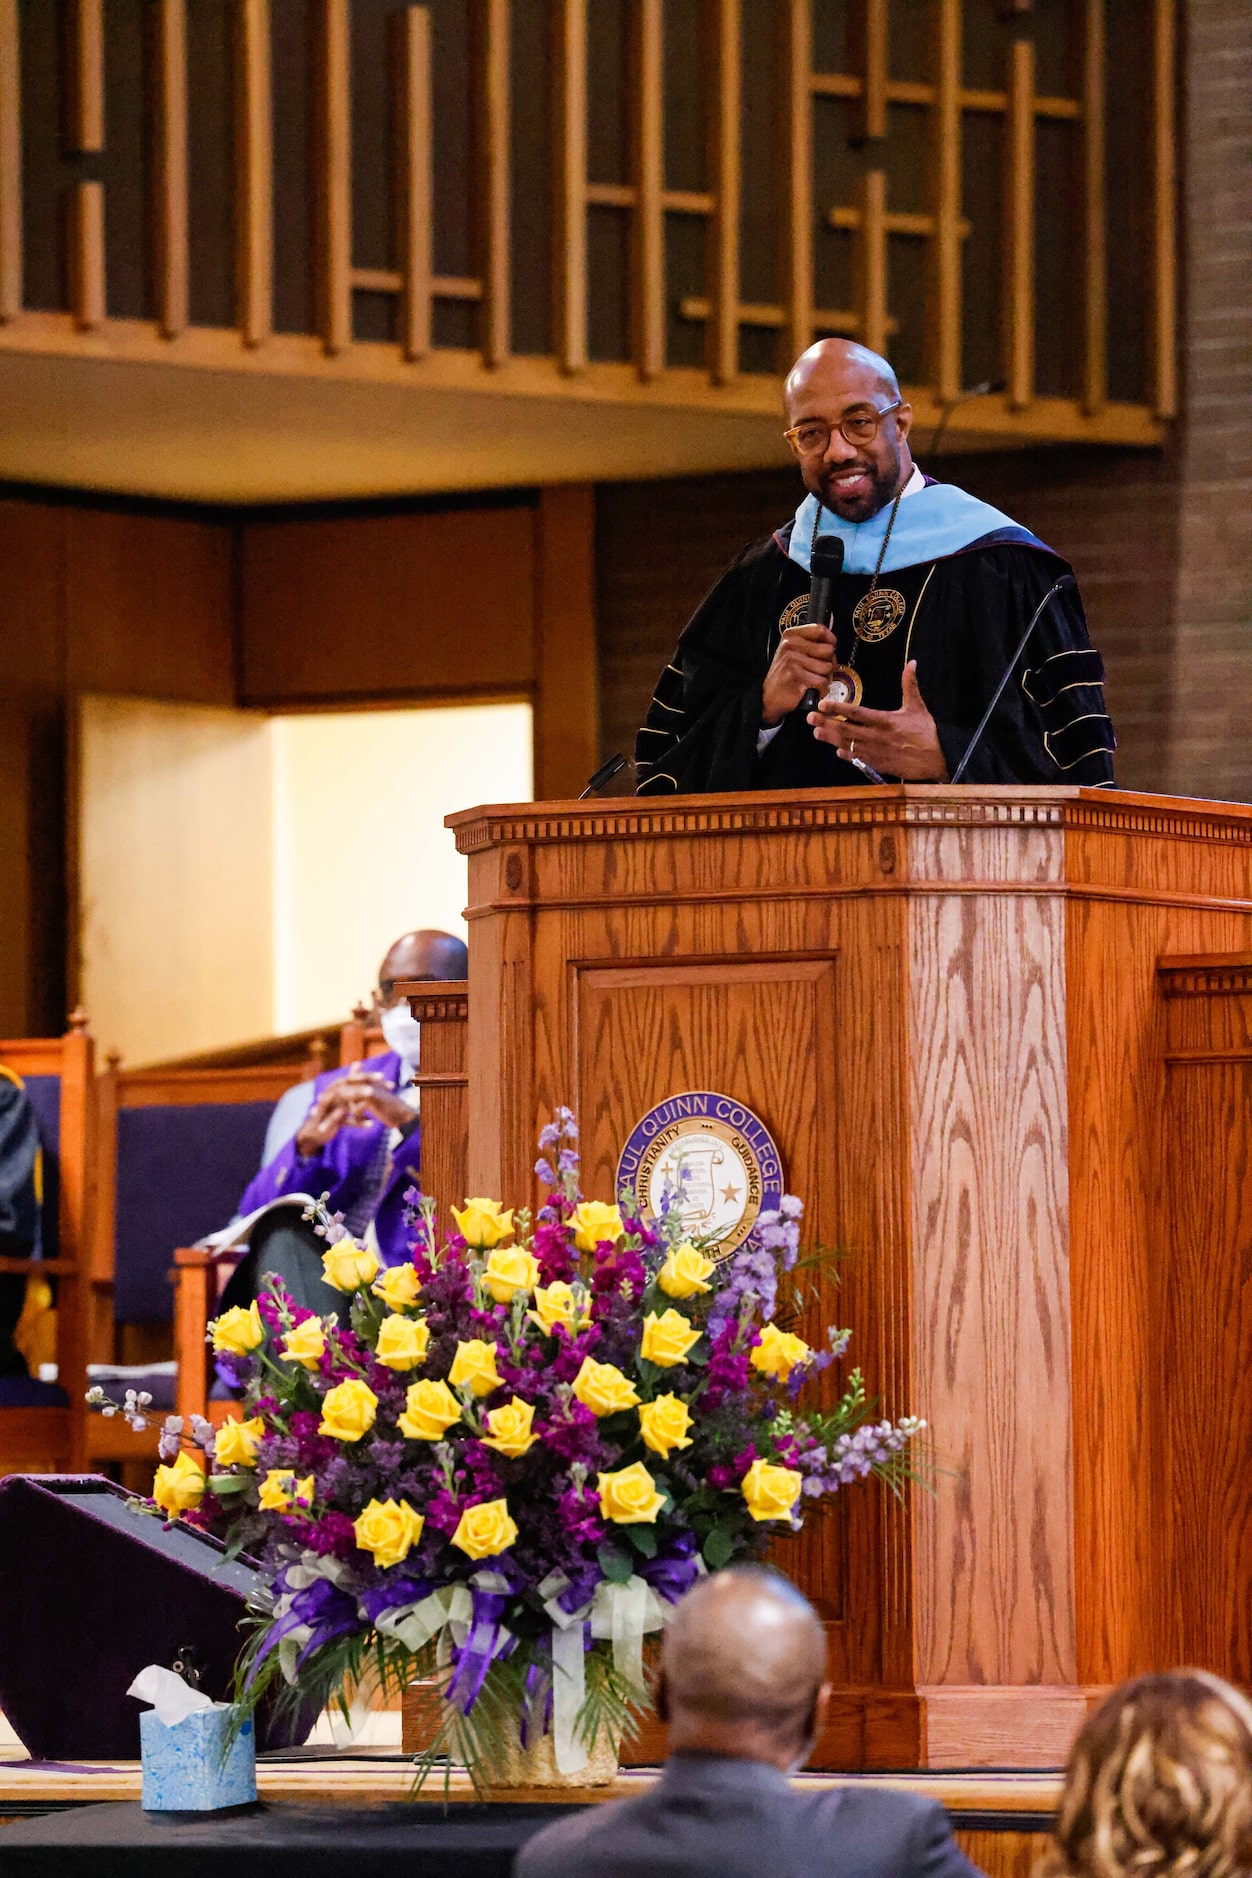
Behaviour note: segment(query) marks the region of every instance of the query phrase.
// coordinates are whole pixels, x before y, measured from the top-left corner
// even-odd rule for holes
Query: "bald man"
[[[389,949],[380,966],[375,1003],[387,1050],[348,1067],[333,1069],[284,1093],[271,1117],[261,1168],[240,1198],[239,1219],[271,1207],[251,1230],[248,1254],[232,1276],[221,1301],[221,1308],[250,1303],[262,1274],[275,1271],[299,1304],[323,1314],[343,1306],[342,1297],[321,1282],[321,1241],[293,1208],[275,1205],[289,1195],[328,1196],[329,1210],[343,1214],[347,1230],[373,1244],[384,1264],[400,1262],[407,1256],[412,1234],[404,1218],[406,1190],[418,1183],[420,1139],[416,1090],[409,1085],[419,1060],[420,1030],[396,984],[405,980],[458,980],[466,978],[468,957],[464,942],[445,932],[426,929],[403,934]]]
[[[795,1790],[786,1778],[804,1763],[822,1723],[829,1691],[823,1628],[808,1601],[781,1575],[760,1567],[739,1567],[701,1580],[680,1604],[665,1634],[658,1707],[669,1728],[670,1757],[656,1786],[636,1799],[590,1808],[542,1829],[517,1855],[515,1878],[817,1878],[974,1878],[975,1870],[955,1845],[942,1807],[917,1796],[857,1785]]]
[[[640,794],[866,784],[858,760],[889,781],[946,782],[958,774],[968,783],[1112,785],[1115,741],[1105,705],[1102,662],[1091,646],[1076,585],[1052,599],[1018,659],[1014,654],[1036,608],[1068,565],[1028,530],[964,491],[924,475],[910,454],[911,412],[887,360],[851,341],[828,338],[803,353],[786,380],[787,439],[807,492],[792,518],[765,542],[746,549],[696,610],[660,680],[635,746]],[[837,539],[844,552],[830,621],[807,621],[811,562],[816,543]],[[976,728],[1010,664],[1012,673],[983,734],[970,751]]]

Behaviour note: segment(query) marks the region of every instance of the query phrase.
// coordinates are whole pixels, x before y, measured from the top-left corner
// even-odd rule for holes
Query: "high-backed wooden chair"
[[[421,1069],[413,1079],[422,1091],[422,1161],[445,1210],[450,1200],[464,1197],[467,1085],[465,1047],[468,1001],[465,981],[414,984],[409,1006],[423,1027]],[[195,1412],[219,1421],[234,1411],[229,1403],[211,1401],[211,1361],[205,1340],[206,1327],[238,1255],[183,1245],[174,1254],[176,1288],[175,1345],[178,1364],[177,1412],[185,1416]],[[386,1046],[368,1008],[359,1006],[341,1032],[340,1061],[343,1066],[380,1052]]]
[[[60,1038],[0,1040],[0,1064],[24,1085],[35,1113],[41,1144],[43,1183],[40,1258],[0,1258],[0,1272],[55,1279],[57,1384],[0,1379],[0,1475],[15,1472],[63,1472],[84,1466],[88,1417],[85,1403],[87,1253],[93,1208],[95,1106],[92,1097],[94,1049],[84,1012],[75,1012],[67,1035]]]

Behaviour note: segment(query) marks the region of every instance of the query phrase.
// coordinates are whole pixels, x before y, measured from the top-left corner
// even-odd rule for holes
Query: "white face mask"
[[[384,1038],[389,1048],[400,1056],[410,1069],[417,1069],[420,1059],[420,1027],[406,1003],[382,1009],[380,1023]]]

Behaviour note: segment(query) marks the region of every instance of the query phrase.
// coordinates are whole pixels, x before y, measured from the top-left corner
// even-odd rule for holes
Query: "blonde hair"
[[[1070,1752],[1052,1846],[1040,1864],[1040,1878],[1241,1878],[1252,1872],[1252,1706],[1236,1689],[1203,1671],[1146,1675],[1118,1687],[1086,1721]]]

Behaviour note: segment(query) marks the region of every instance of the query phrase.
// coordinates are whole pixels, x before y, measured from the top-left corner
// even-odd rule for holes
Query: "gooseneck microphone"
[[[845,553],[844,542],[837,534],[817,538],[812,547],[808,604],[806,623],[830,626],[834,611],[835,585],[842,572]],[[817,688],[809,688],[801,701],[801,708],[806,716],[816,709],[820,694]]]
[[[580,801],[591,797],[628,766],[628,760],[621,752],[617,752],[603,763],[592,775],[578,797]]]
[[[960,761],[951,779],[952,784],[959,783],[1016,666],[1039,620],[1054,598],[1063,590],[1077,587],[1076,577],[1068,571],[1057,580],[1043,597],[1032,616]]]

